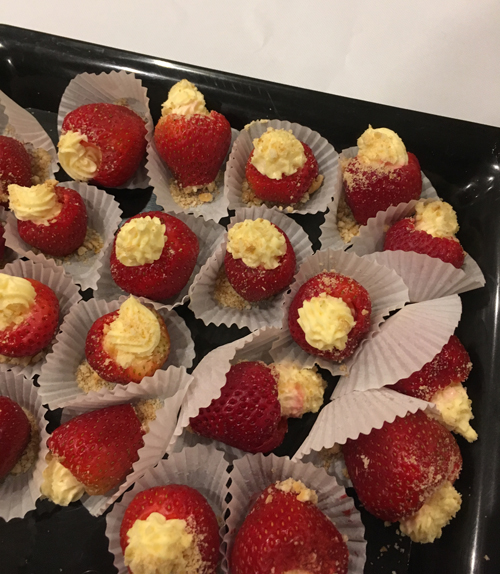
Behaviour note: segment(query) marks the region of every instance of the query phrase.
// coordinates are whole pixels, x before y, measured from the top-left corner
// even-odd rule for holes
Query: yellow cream
[[[56,180],[47,180],[42,184],[29,187],[24,187],[14,184],[8,185],[9,197],[9,207],[14,213],[17,219],[23,221],[30,221],[36,224],[44,225],[48,225],[50,220],[58,216],[62,208],[62,204],[57,199],[55,188],[58,183]]]
[[[359,137],[357,142],[359,150],[357,156],[361,162],[374,168],[383,166],[396,167],[400,167],[408,164],[408,157],[404,143],[398,135],[392,130],[385,128],[372,129],[371,124],[368,129]]]
[[[345,349],[349,333],[355,324],[355,321],[351,311],[346,303],[341,298],[333,297],[323,293],[317,297],[314,297],[309,300],[304,301],[303,305],[298,311],[299,318],[297,322],[304,332],[306,340],[312,347],[324,351],[341,350]]]
[[[436,539],[441,537],[442,530],[455,516],[461,506],[461,496],[451,484],[450,482],[445,482],[427,501],[416,514],[411,517],[400,522],[400,529],[402,533],[410,537],[414,542],[427,543],[431,543]]]
[[[199,114],[204,115],[209,115],[203,94],[197,89],[195,85],[185,79],[183,79],[172,87],[169,92],[168,98],[162,105],[162,117],[170,114],[189,115]]]
[[[438,392],[432,397],[431,402],[435,403],[440,413],[444,423],[452,430],[460,434],[470,442],[475,441],[478,437],[477,433],[470,425],[470,421],[473,417],[471,406],[472,402],[469,398],[465,389],[461,383],[453,384]]]
[[[266,132],[259,138],[253,140],[254,151],[251,162],[260,173],[272,179],[280,180],[284,175],[287,176],[295,173],[307,162],[302,143],[289,131],[282,129],[276,130],[272,128],[268,128]]]
[[[147,216],[145,217],[133,219],[122,226],[117,235],[115,246],[117,259],[125,266],[134,266],[150,264],[159,259],[167,239],[165,234],[166,230],[166,226],[162,223],[158,217],[153,217]]]
[[[122,368],[128,368],[135,359],[146,358],[151,355],[160,342],[161,334],[160,325],[156,315],[131,295],[120,307],[117,318],[109,325],[109,329],[104,337],[103,344],[104,348]]]
[[[83,145],[81,141],[88,142],[88,136],[79,132],[68,131],[60,137],[58,145],[58,155],[60,164],[69,176],[75,180],[85,182],[90,180],[98,170],[102,159],[102,155],[100,149],[93,145]]]
[[[241,259],[248,267],[255,268],[261,266],[267,269],[274,269],[278,267],[279,263],[279,258],[285,254],[287,249],[285,237],[272,223],[259,217],[256,221],[248,219],[242,222],[236,224],[229,230],[228,235],[227,251],[232,254],[235,259]]]
[[[61,506],[67,506],[72,502],[79,500],[85,492],[85,487],[74,477],[70,471],[59,462],[56,458],[52,458],[43,473],[43,482],[41,486],[41,493],[55,503]]]
[[[317,373],[316,369],[302,369],[290,363],[278,363],[271,365],[278,375],[278,398],[281,405],[281,410],[282,416],[289,417],[299,417],[308,412],[317,413],[323,403],[323,395],[326,387],[326,383],[322,377]]]
[[[6,329],[10,325],[18,325],[23,322],[34,302],[36,297],[36,292],[32,284],[27,280],[23,278],[15,277],[0,273],[0,330]]]
[[[275,483],[275,488],[286,493],[292,492],[297,494],[297,499],[301,502],[311,502],[316,505],[318,501],[317,495],[315,491],[306,487],[303,483],[292,478],[289,478],[284,481],[279,481]]]
[[[435,237],[453,237],[458,232],[459,228],[456,214],[451,205],[443,201],[438,200],[427,203],[423,202],[418,202],[415,207],[416,214],[415,217],[415,230],[424,231]]]

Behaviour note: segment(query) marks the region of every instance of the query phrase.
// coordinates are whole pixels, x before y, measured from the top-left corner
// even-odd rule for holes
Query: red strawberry
[[[307,352],[333,361],[341,361],[352,355],[359,344],[369,331],[370,325],[371,303],[369,295],[365,288],[356,281],[352,279],[335,272],[324,272],[315,276],[302,285],[292,302],[289,310],[288,323],[291,336],[299,346]],[[330,296],[342,299],[348,306],[353,316],[355,323],[349,333],[346,345],[344,349],[321,350],[314,347],[307,342],[304,331],[298,323],[299,311],[305,302],[320,296],[325,293]]]
[[[14,138],[0,135],[0,206],[8,207],[8,185],[15,184],[25,187],[32,185],[31,177],[32,179],[31,159],[29,154],[23,144]]]
[[[413,153],[408,153],[408,164],[394,169],[384,168],[373,168],[362,163],[356,158],[348,159],[343,175],[346,201],[353,213],[354,217],[359,224],[366,225],[369,218],[373,217],[380,211],[385,211],[389,206],[407,202],[419,198],[422,190],[422,180],[419,162]]]
[[[180,187],[197,186],[207,185],[214,181],[228,151],[231,140],[231,127],[225,116],[213,110],[209,116],[198,114],[187,116],[172,113],[161,118],[156,126],[154,137],[158,152],[172,172]]]
[[[242,362],[232,366],[226,375],[226,383],[222,389],[221,396],[213,401],[208,407],[201,409],[198,415],[190,420],[191,428],[199,434],[249,452],[269,452],[281,444],[287,429],[287,420],[281,417],[281,408],[278,398],[277,381],[270,368],[260,362]]]
[[[34,287],[36,294],[33,304],[20,324],[12,324],[0,331],[0,354],[10,357],[24,357],[33,356],[49,345],[57,333],[59,321],[59,302],[54,292],[47,286],[33,279],[26,278]]]
[[[142,296],[156,301],[160,301],[174,296],[182,290],[188,281],[195,267],[199,251],[199,240],[184,222],[166,213],[156,211],[143,213],[133,217],[127,221],[148,216],[152,218],[157,217],[166,227],[165,234],[167,238],[163,251],[159,259],[149,264],[133,266],[127,266],[120,262],[116,255],[116,236],[110,260],[110,268],[113,279],[120,288],[127,292],[137,296]]]
[[[98,168],[91,181],[95,184],[113,188],[125,184],[136,172],[145,154],[147,143],[145,137],[147,132],[144,120],[127,106],[104,103],[82,105],[68,114],[64,119],[62,127],[62,135],[68,131],[79,132],[87,136],[88,142],[83,141],[81,145],[97,147],[100,152],[101,158]]]
[[[4,232],[4,228],[1,222],[0,223],[0,260],[1,262],[5,255],[5,245]]]
[[[137,494],[125,511],[120,530],[120,543],[124,555],[129,544],[129,531],[138,520],[144,521],[153,513],[158,513],[168,520],[184,520],[186,524],[186,531],[193,536],[192,545],[183,553],[193,557],[193,563],[197,562],[196,558],[201,558],[201,563],[196,571],[199,574],[215,574],[219,558],[219,526],[214,512],[204,497],[196,490],[187,486],[172,484],[150,488]],[[166,572],[170,572],[170,564],[163,563]],[[179,554],[184,551],[180,547]]]
[[[300,502],[295,491],[285,492],[278,485],[270,485],[259,497],[241,527],[236,536],[230,559],[231,573],[236,574],[284,574],[294,572],[306,572],[310,574],[347,574],[349,556],[347,546],[337,528],[311,501]]]
[[[296,203],[307,193],[318,174],[319,170],[317,161],[312,151],[308,145],[301,142],[303,147],[307,162],[292,175],[283,175],[281,179],[272,179],[261,173],[256,168],[251,162],[253,155],[253,150],[249,157],[246,167],[246,179],[257,197],[265,201],[274,202],[286,205],[291,205]]]
[[[125,404],[105,408],[80,415],[57,428],[49,438],[47,444],[52,454],[58,458],[59,462],[71,472],[79,482],[83,484],[88,494],[93,495],[103,494],[120,484],[132,469],[132,464],[138,460],[138,451],[144,444],[143,437],[144,431],[132,405]]]
[[[6,477],[14,467],[20,458],[29,443],[31,434],[31,425],[26,415],[21,407],[16,402],[3,395],[0,399],[0,450],[1,454],[0,461],[0,480]]]

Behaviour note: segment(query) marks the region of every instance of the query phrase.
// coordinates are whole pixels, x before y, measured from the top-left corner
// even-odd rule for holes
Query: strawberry
[[[157,301],[165,300],[178,294],[185,286],[194,270],[199,252],[199,240],[184,222],[170,215],[162,212],[154,211],[139,214],[129,219],[126,223],[138,218],[150,217],[159,219],[166,227],[165,235],[167,239],[160,257],[152,263],[133,266],[127,266],[120,262],[116,254],[116,243],[119,231],[115,239],[110,261],[110,268],[113,279],[120,288],[127,292],[137,296],[142,296]]]
[[[49,438],[47,444],[53,456],[57,457],[60,463],[70,471],[78,481],[82,483],[89,495],[103,494],[120,484],[131,470],[133,463],[138,460],[138,451],[144,444],[143,437],[144,431],[133,407],[127,403],[104,408],[77,416],[56,429]]]
[[[0,135],[0,206],[8,207],[8,185],[15,184],[26,187],[31,185],[32,172],[30,156],[23,144],[14,138]]]
[[[419,162],[413,153],[408,153],[408,164],[394,168],[374,168],[361,163],[356,157],[348,160],[344,168],[343,176],[346,201],[352,212],[356,221],[362,225],[366,225],[368,219],[373,217],[380,211],[385,211],[389,206],[407,202],[419,198],[422,190],[422,180]]]
[[[1,262],[5,255],[5,243],[4,232],[4,228],[1,222],[0,223],[0,262]]]
[[[87,136],[87,141],[80,142],[84,147],[91,146],[98,149],[100,154],[97,170],[90,181],[94,184],[112,188],[123,185],[134,175],[145,155],[147,142],[146,137],[147,132],[144,120],[127,106],[104,103],[97,103],[84,105],[68,113],[64,119],[62,126],[62,135],[69,131],[78,132]]]
[[[281,444],[287,429],[287,420],[281,417],[281,408],[278,398],[277,381],[271,369],[261,362],[242,362],[232,366],[226,375],[226,383],[222,389],[220,397],[213,400],[209,406],[200,410],[198,415],[190,420],[191,428],[199,434],[215,440],[219,440],[231,446],[250,452],[269,452]]]
[[[133,558],[133,552],[126,552],[130,542],[129,533],[137,521],[146,521],[152,513],[158,513],[167,520],[185,521],[185,532],[194,536],[188,548],[184,549],[178,546],[178,556],[171,556],[175,551],[175,547],[169,548],[168,556],[162,561],[157,550],[151,558],[158,567],[157,572],[173,572],[172,567],[181,554],[188,564],[197,565],[197,570],[188,570],[200,574],[215,574],[219,557],[219,528],[216,516],[206,499],[196,490],[188,486],[172,484],[148,489],[137,494],[126,509],[120,529],[120,544],[125,557],[125,564],[129,565],[131,573],[134,565],[141,566],[142,560],[136,564]],[[144,545],[140,557],[145,559]]]
[[[228,151],[231,141],[231,128],[229,123],[223,115],[215,111],[211,111],[210,115],[195,114],[187,116],[174,113],[161,117],[155,129],[154,137],[158,153],[172,172],[180,187],[208,185],[214,181]]]
[[[301,502],[295,491],[283,487],[288,481],[270,486],[264,490],[255,503],[236,536],[230,559],[231,573],[236,574],[284,574],[294,572],[306,572],[310,574],[347,574],[349,556],[347,546],[337,528],[317,507],[312,501]]]
[[[36,293],[34,302],[20,323],[11,323],[4,329],[0,330],[0,354],[10,357],[23,357],[34,356],[51,343],[57,332],[59,323],[59,302],[54,292],[48,287],[42,283],[33,279],[25,278],[32,284]]]
[[[333,361],[341,361],[352,355],[359,344],[369,331],[370,327],[371,301],[368,293],[364,287],[354,280],[335,272],[323,272],[313,277],[301,286],[290,306],[288,318],[288,323],[291,336],[299,346],[307,352]],[[343,349],[334,347],[330,350],[322,350],[311,345],[306,339],[306,334],[298,322],[299,314],[305,302],[325,295],[341,299],[348,307],[354,320],[354,324],[347,335],[347,340]]]
[[[0,399],[0,452],[2,453],[0,459],[0,480],[4,479],[14,467],[26,448],[30,440],[31,432],[31,425],[26,415],[21,407],[15,402],[8,397],[2,396]]]

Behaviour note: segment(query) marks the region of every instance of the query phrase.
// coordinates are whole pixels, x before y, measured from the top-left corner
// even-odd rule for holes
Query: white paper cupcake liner
[[[206,263],[190,288],[190,302],[189,306],[197,318],[201,319],[206,325],[212,323],[216,325],[224,324],[228,326],[235,324],[240,328],[247,327],[252,331],[262,327],[272,325],[279,326],[282,321],[282,305],[284,292],[258,304],[250,309],[242,310],[219,306],[213,296],[217,278],[220,268],[223,264],[226,251],[227,239],[227,234],[222,243]],[[254,220],[260,218],[270,221],[280,228],[288,237],[294,249],[297,261],[296,265],[297,269],[312,253],[311,243],[303,228],[290,218],[278,211],[262,206],[236,210],[235,216],[231,218],[228,230],[237,223],[249,219]]]
[[[83,301],[73,307],[63,323],[52,353],[43,367],[39,380],[41,394],[45,403],[54,409],[80,401],[96,400],[115,395],[121,395],[121,391],[134,393],[138,387],[148,389],[157,374],[178,367],[191,368],[195,355],[194,344],[189,329],[181,317],[164,307],[157,309],[165,321],[170,338],[171,349],[167,362],[153,377],[146,377],[139,383],[130,383],[126,385],[117,384],[112,390],[103,388],[98,391],[91,391],[86,395],[76,382],[76,370],[85,357],[85,342],[89,329],[98,318],[119,308],[127,296],[111,302],[92,299],[88,301]],[[138,298],[143,303],[148,303],[148,299]]]
[[[59,315],[61,323],[68,314],[73,306],[76,305],[81,298],[78,288],[69,275],[65,274],[62,268],[56,266],[54,262],[50,261],[46,261],[42,263],[30,261],[23,261],[19,259],[6,265],[0,272],[8,275],[25,278],[30,278],[39,281],[53,290],[59,301],[60,309]],[[16,375],[22,375],[28,379],[41,373],[42,368],[47,358],[53,350],[49,350],[47,355],[42,358],[39,362],[24,366],[5,363],[0,364],[0,372],[12,371]]]
[[[325,471],[310,464],[290,461],[287,457],[257,455],[247,455],[234,463],[234,468],[231,473],[231,483],[227,490],[232,499],[225,505],[230,512],[227,522],[228,532],[224,539],[226,550],[226,558],[223,564],[223,572],[229,572],[228,559],[231,553],[235,537],[257,497],[271,484],[291,478],[302,481],[307,487],[316,491],[318,498],[317,506],[335,525],[346,540],[349,552],[349,574],[362,574],[366,558],[366,542],[364,538],[365,531],[359,511],[355,508],[353,500],[345,494],[345,489],[337,484]]]
[[[168,454],[179,453],[188,448],[191,448],[197,446],[210,446],[223,453],[224,458],[228,464],[233,464],[234,460],[238,459],[247,454],[245,451],[230,446],[224,443],[207,438],[192,432],[189,428],[185,428],[180,436],[178,436],[172,446],[168,447]]]
[[[222,179],[218,186],[218,192],[213,201],[193,207],[184,208],[173,199],[170,190],[170,186],[175,180],[174,176],[161,158],[157,150],[154,140],[148,145],[147,156],[147,171],[158,204],[162,206],[166,212],[170,212],[174,214],[185,213],[189,213],[207,220],[211,220],[218,221],[222,218],[228,216],[228,205],[229,203]],[[228,154],[237,138],[239,133],[238,130],[231,129],[232,136]],[[222,171],[226,170],[227,156],[221,167]]]
[[[109,540],[109,551],[114,555],[114,564],[120,574],[127,574],[128,570],[124,563],[120,542],[120,528],[126,509],[137,494],[145,490],[158,486],[173,484],[189,486],[197,490],[205,497],[217,516],[219,524],[223,524],[223,494],[229,475],[227,471],[227,464],[224,460],[223,454],[212,447],[198,445],[192,448],[188,448],[179,453],[169,456],[168,460],[163,460],[153,469],[148,470],[144,476],[137,481],[133,489],[124,495],[123,500],[116,504],[106,518],[106,535]],[[221,538],[224,532],[224,525],[220,530]]]
[[[57,124],[59,136],[61,134],[62,126],[65,116],[70,112],[83,105],[99,103],[107,103],[114,104],[125,101],[127,106],[144,119],[147,132],[146,137],[148,144],[152,141],[154,127],[149,108],[149,101],[146,88],[142,86],[141,80],[137,79],[134,74],[122,70],[118,72],[114,71],[107,73],[93,74],[85,73],[77,75],[68,85],[62,97],[59,107]],[[144,189],[150,185],[145,165],[147,160],[145,158],[136,173],[129,181],[116,189]]]
[[[40,486],[43,480],[42,473],[45,466],[44,460],[47,453],[46,441],[48,436],[45,429],[47,422],[44,417],[46,412],[41,399],[31,381],[24,379],[22,375],[10,373],[0,373],[0,396],[7,396],[31,413],[36,419],[40,433],[40,448],[36,463],[28,472],[17,475],[9,475],[0,485],[0,517],[7,521],[16,518],[23,518],[27,512],[35,509],[37,500],[40,495]]]
[[[80,285],[83,291],[88,288],[96,289],[104,253],[108,245],[112,240],[116,229],[121,220],[121,210],[112,196],[97,188],[81,182],[64,182],[61,186],[77,191],[81,196],[86,206],[88,218],[88,227],[98,232],[103,241],[103,247],[99,253],[93,253],[83,260],[76,253],[64,258],[60,258],[47,256],[42,253],[34,253],[31,246],[20,238],[17,227],[17,221],[13,213],[8,213],[5,231],[6,245],[22,256],[34,261],[43,263],[51,260],[62,267],[66,273],[72,276],[74,281]]]
[[[307,202],[297,209],[291,211],[300,214],[324,212],[332,199],[340,194],[342,186],[342,177],[338,154],[330,143],[318,133],[296,123],[291,123],[287,121],[269,120],[270,121],[254,122],[241,131],[234,145],[227,164],[225,179],[225,191],[229,200],[229,209],[234,209],[248,207],[242,200],[242,186],[245,179],[245,169],[248,158],[254,148],[253,140],[260,137],[270,127],[277,129],[291,130],[295,137],[310,147],[318,163],[319,169],[319,174],[325,176],[321,188],[316,191]]]
[[[206,261],[214,252],[222,240],[225,231],[223,227],[214,221],[206,221],[202,218],[183,213],[177,213],[174,216],[185,223],[198,237],[200,249],[196,264],[187,284],[178,295],[170,298],[159,303],[152,302],[156,308],[164,306],[171,308],[184,304],[189,298],[189,290]],[[100,270],[100,277],[97,283],[97,288],[93,295],[98,299],[103,299],[109,301],[127,293],[117,286],[111,275],[110,266],[110,258],[113,247],[113,241],[111,241],[104,253],[102,261],[102,267]]]

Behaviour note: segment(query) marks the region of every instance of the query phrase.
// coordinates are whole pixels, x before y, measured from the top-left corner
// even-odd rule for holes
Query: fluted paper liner
[[[169,446],[168,450],[169,454],[181,452],[188,448],[191,448],[197,446],[211,446],[217,450],[222,452],[225,459],[228,464],[232,464],[234,460],[240,458],[246,454],[246,452],[221,442],[204,437],[193,432],[189,428],[185,428],[180,436],[178,436],[172,446]]]
[[[248,309],[241,310],[221,306],[214,300],[213,293],[220,268],[223,264],[226,251],[227,239],[227,233],[224,240],[203,267],[190,288],[190,296],[191,300],[189,306],[197,318],[201,319],[206,325],[213,323],[217,325],[224,324],[228,326],[235,324],[240,328],[247,327],[252,331],[265,326],[279,326],[282,321],[282,304],[285,291]],[[281,229],[288,237],[294,249],[297,261],[296,265],[297,269],[312,253],[311,243],[303,228],[290,218],[278,211],[262,206],[236,210],[235,216],[231,218],[228,230],[237,223],[245,220],[262,218],[271,222]]]
[[[179,294],[160,303],[152,302],[156,309],[165,306],[173,308],[183,304],[189,299],[189,289],[200,272],[202,267],[217,248],[223,238],[225,231],[223,227],[214,221],[205,221],[203,218],[183,213],[178,213],[174,216],[184,222],[198,237],[200,249],[196,264],[188,281]],[[110,266],[110,258],[113,247],[113,241],[111,241],[104,254],[100,271],[100,277],[97,283],[97,289],[93,295],[98,299],[103,299],[109,301],[127,293],[116,285],[111,275]]]
[[[116,229],[121,220],[121,210],[112,196],[97,188],[81,182],[65,182],[59,185],[76,191],[80,194],[86,206],[88,218],[88,227],[98,232],[103,241],[103,247],[99,253],[92,253],[83,260],[75,253],[65,258],[47,256],[42,253],[34,253],[31,246],[20,238],[17,228],[17,221],[13,213],[8,213],[5,231],[6,245],[22,256],[34,261],[42,263],[53,261],[64,269],[83,290],[89,288],[96,289],[104,253],[108,245],[112,240]]]
[[[146,137],[148,144],[152,141],[154,128],[152,119],[149,109],[149,101],[146,88],[142,86],[142,81],[136,78],[134,74],[120,71],[103,72],[99,74],[81,73],[71,80],[63,94],[59,107],[57,121],[58,133],[61,134],[62,126],[65,116],[70,112],[83,105],[99,103],[108,103],[112,104],[123,103],[144,119],[147,132]],[[145,164],[145,157],[138,170],[130,180],[116,189],[144,189],[150,185]]]
[[[60,324],[67,315],[71,309],[81,298],[78,288],[69,275],[65,274],[62,268],[55,265],[54,261],[46,261],[42,263],[17,259],[11,263],[7,264],[0,272],[12,276],[34,279],[46,285],[54,292],[58,299],[60,306],[59,315]],[[0,372],[12,371],[16,375],[21,374],[29,380],[35,375],[40,374],[43,366],[47,358],[53,350],[49,349],[48,354],[36,363],[25,366],[4,363],[0,364]]]
[[[242,525],[244,520],[260,493],[276,481],[283,481],[289,478],[302,481],[307,487],[315,490],[318,497],[317,507],[333,522],[346,541],[349,552],[349,574],[362,574],[366,558],[366,542],[364,536],[365,531],[359,511],[355,508],[353,500],[347,496],[344,488],[338,485],[334,478],[327,475],[325,471],[310,464],[290,461],[289,457],[278,457],[272,454],[266,457],[261,454],[253,455],[248,454],[235,462],[231,475],[231,482],[226,491],[232,496],[230,502],[225,504],[230,513],[226,521],[228,531],[224,539],[226,550],[226,558],[223,564],[223,572],[229,572],[228,563],[236,535]]]
[[[81,302],[73,307],[63,323],[52,352],[43,368],[39,380],[41,394],[44,400],[52,409],[94,400],[98,401],[109,396],[121,396],[121,392],[135,393],[138,387],[148,389],[154,377],[146,377],[139,383],[130,383],[126,385],[116,384],[112,390],[103,388],[98,391],[91,391],[86,395],[78,385],[76,379],[77,368],[85,358],[85,342],[89,329],[98,318],[117,309],[127,297],[125,296],[117,300],[109,302],[93,299]],[[156,309],[165,321],[170,338],[171,347],[169,357],[160,371],[167,371],[173,367],[191,368],[195,355],[194,344],[189,329],[182,318],[166,307]],[[141,303],[149,303],[148,299],[138,298]]]
[[[137,494],[145,490],[158,486],[173,484],[189,486],[199,491],[207,500],[217,517],[219,524],[223,524],[223,494],[229,476],[223,454],[212,446],[198,445],[169,456],[168,460],[163,460],[154,468],[148,470],[142,478],[138,480],[132,490],[124,495],[123,500],[116,504],[106,518],[106,535],[109,541],[109,551],[114,555],[114,564],[120,574],[127,574],[128,570],[125,565],[120,544],[120,528],[126,509]],[[224,533],[225,528],[223,525],[220,530],[221,538]]]
[[[245,168],[249,157],[254,148],[253,140],[260,137],[269,128],[291,130],[296,138],[310,147],[318,163],[319,169],[319,174],[325,176],[322,186],[312,195],[308,201],[296,209],[283,208],[284,210],[299,214],[316,213],[325,211],[329,203],[340,194],[342,187],[342,177],[338,154],[330,143],[318,133],[300,124],[277,120],[268,120],[260,122],[254,122],[241,131],[234,145],[228,161],[225,177],[225,188],[229,201],[229,209],[245,208],[249,206],[242,201],[242,186],[245,179]]]
[[[44,460],[47,453],[46,442],[48,435],[45,429],[47,424],[45,417],[46,409],[42,404],[42,400],[31,381],[26,379],[20,374],[8,373],[1,372],[0,377],[0,396],[7,396],[31,413],[36,419],[40,433],[40,448],[37,460],[32,468],[26,472],[15,476],[11,474],[0,483],[0,517],[7,521],[16,518],[24,518],[27,512],[35,509],[37,500],[40,495],[40,486],[43,480],[42,473],[45,466]]]
[[[11,249],[5,246],[4,253],[4,257],[0,259],[0,271],[9,263],[13,262],[18,258],[18,254]],[[0,226],[4,227],[6,220],[8,212],[3,208],[5,207],[0,206]],[[0,122],[1,120],[1,106],[0,108]]]

